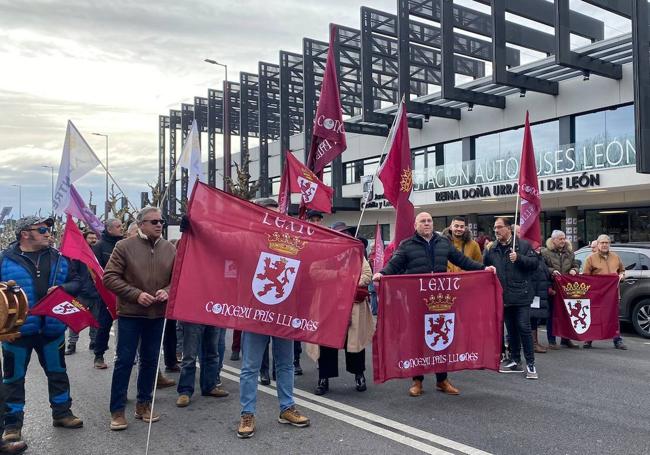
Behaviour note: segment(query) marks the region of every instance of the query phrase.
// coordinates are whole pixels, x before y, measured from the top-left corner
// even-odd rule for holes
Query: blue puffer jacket
[[[0,281],[15,280],[27,295],[29,307],[32,308],[36,303],[36,291],[32,269],[28,264],[28,259],[20,255],[18,243],[14,243],[5,250],[0,258]],[[54,248],[50,248],[49,251],[51,268],[48,287],[59,285],[68,293],[76,297],[81,289],[81,284],[77,275],[71,267],[69,260],[64,257]],[[54,318],[41,316],[28,315],[25,322],[19,332],[24,336],[40,334],[50,337],[56,337],[65,332],[66,325]]]

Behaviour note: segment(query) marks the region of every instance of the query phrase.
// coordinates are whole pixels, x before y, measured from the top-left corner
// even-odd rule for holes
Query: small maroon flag
[[[324,168],[347,148],[338,83],[335,65],[334,46],[336,31],[336,26],[330,23],[330,40],[325,70],[321,87],[320,96],[314,121],[310,152],[308,156],[307,167],[320,176]]]
[[[98,328],[99,324],[94,318],[91,312],[76,299],[65,292],[61,287],[58,287],[43,298],[33,307],[29,309],[29,313],[33,315],[47,316],[55,318],[62,322],[75,332],[79,333],[85,328],[90,326]]]
[[[392,204],[396,211],[395,232],[391,243],[385,252],[385,261],[389,260],[391,254],[399,245],[401,241],[413,235],[414,213],[414,207],[410,199],[413,189],[411,162],[411,156],[406,107],[403,99],[399,107],[394,127],[390,134],[391,144],[387,156],[378,173],[379,178],[382,182],[384,189],[384,197]]]
[[[60,250],[61,254],[71,259],[75,259],[80,261],[86,265],[90,271],[93,280],[98,293],[106,305],[109,312],[114,320],[117,318],[116,303],[116,296],[105,287],[102,280],[104,272],[96,257],[77,226],[70,214],[68,214]]]
[[[526,115],[524,135],[520,164],[520,169],[518,187],[518,193],[520,198],[519,221],[519,237],[528,240],[531,244],[533,249],[537,249],[541,244],[540,218],[541,204],[535,160],[533,142],[529,122],[529,115],[527,111]]]
[[[279,204],[280,212],[286,214],[290,204],[290,193],[301,193],[301,208],[316,210],[327,213],[331,213],[333,192],[332,188],[326,185],[310,170],[305,166],[289,151],[286,154],[284,169],[281,181],[279,197]]]
[[[191,229],[183,234],[177,250],[167,311],[168,318],[303,341],[338,348],[343,346],[363,261],[363,244],[350,236],[266,209],[201,183],[197,182],[189,204],[188,214]]]
[[[554,277],[554,288],[556,292],[553,303],[553,325],[554,335],[578,341],[587,341],[611,339],[619,334],[619,321],[618,317],[619,307],[618,288],[619,278],[617,274],[592,276],[586,275],[560,275]]]
[[[480,271],[457,273],[383,276],[379,290],[379,308],[376,332],[373,341],[373,373],[375,383],[382,383],[391,378],[405,378],[432,373],[473,369],[483,369],[498,370],[503,332],[503,314],[502,289],[495,273]]]
[[[375,234],[375,242],[373,248],[372,254],[373,260],[373,271],[379,271],[383,268],[384,264],[384,245],[381,230],[381,225],[377,222]]]

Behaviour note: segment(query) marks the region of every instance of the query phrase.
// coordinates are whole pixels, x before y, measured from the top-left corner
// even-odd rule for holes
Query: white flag
[[[67,129],[53,202],[54,207],[56,214],[62,214],[69,204],[70,200],[70,186],[101,163],[97,156],[70,120],[68,122]]]
[[[200,136],[196,120],[195,118],[192,123],[191,131],[187,137],[180,156],[177,165],[188,170],[189,177],[188,184],[188,198],[191,193],[196,180],[202,180],[202,166],[201,159]]]

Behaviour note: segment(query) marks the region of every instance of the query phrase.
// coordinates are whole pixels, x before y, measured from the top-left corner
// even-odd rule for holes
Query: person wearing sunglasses
[[[2,343],[4,370],[4,380],[0,410],[7,409],[4,419],[0,418],[0,426],[4,421],[3,441],[7,443],[21,441],[25,400],[25,376],[32,350],[36,352],[47,377],[49,398],[54,426],[68,428],[81,428],[84,422],[71,412],[70,384],[63,358],[66,325],[51,317],[28,315],[21,329],[19,338]],[[15,280],[27,296],[29,308],[33,307],[45,296],[59,286],[70,295],[77,296],[81,288],[81,281],[75,266],[55,249],[50,247],[51,229],[54,223],[53,219],[32,216],[18,220],[15,231],[16,241],[3,252],[0,261],[0,281]]]
[[[162,334],[167,301],[176,249],[171,243],[161,236],[165,222],[162,218],[160,209],[153,207],[145,207],[136,215],[137,234],[133,236],[117,242],[106,266],[103,281],[106,287],[116,294],[118,319],[117,354],[112,378],[110,407],[111,417],[110,430],[125,430],[128,425],[125,414],[128,387],[136,353],[140,344],[137,400],[135,410],[135,418],[148,423],[158,421],[160,416],[151,409],[152,394],[157,371],[157,362]]]

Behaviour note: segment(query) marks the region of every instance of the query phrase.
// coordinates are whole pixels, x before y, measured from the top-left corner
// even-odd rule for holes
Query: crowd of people
[[[128,386],[134,364],[138,367],[136,400],[133,418],[149,423],[161,419],[151,405],[154,387],[177,387],[176,407],[185,408],[194,400],[197,360],[201,365],[199,376],[200,395],[209,399],[229,396],[220,379],[225,353],[225,328],[164,319],[176,250],[174,244],[163,237],[164,220],[159,208],[144,207],[126,231],[120,220],[108,219],[101,237],[90,231],[83,234],[105,272],[103,282],[117,297],[116,343],[109,404],[111,431],[125,430],[129,424],[126,411]],[[364,259],[344,347],[346,371],[354,375],[356,392],[367,390],[365,348],[370,344],[374,332],[376,308],[369,301],[384,275],[459,272],[466,270],[488,270],[496,274],[503,288],[504,320],[507,336],[503,339],[501,373],[524,373],[527,379],[539,379],[534,356],[564,347],[578,348],[572,339],[557,340],[552,327],[552,282],[556,275],[580,273],[580,267],[563,231],[554,230],[543,248],[534,249],[526,240],[517,238],[517,230],[508,217],[496,217],[494,224],[495,241],[484,235],[474,241],[463,216],[457,216],[442,233],[435,232],[431,215],[423,211],[414,218],[414,235],[402,242],[382,269],[373,271],[368,260]],[[47,378],[53,426],[71,429],[83,427],[83,421],[71,411],[72,399],[64,355],[74,355],[79,335],[69,330],[66,344],[66,326],[54,318],[29,315],[16,338],[2,342],[3,381],[0,396],[0,454],[22,453],[27,447],[22,437],[25,397],[25,375],[34,350]],[[15,228],[16,240],[0,256],[0,281],[15,280],[26,293],[30,308],[59,285],[91,310],[100,327],[90,331],[90,350],[94,352],[94,369],[109,369],[105,357],[114,320],[96,290],[91,274],[82,262],[64,257],[52,246],[52,218],[27,217],[19,220]],[[258,382],[265,386],[275,379],[279,405],[278,422],[298,427],[310,426],[310,419],[298,410],[293,399],[294,375],[302,374],[300,359],[303,348],[300,342],[248,332],[234,332],[230,360],[241,361],[239,400],[241,407],[237,437],[248,438],[254,436]],[[586,259],[582,273],[593,275],[618,273],[622,280],[625,269],[619,257],[609,250],[610,241],[606,234],[593,241],[593,254]],[[304,351],[318,364],[318,376],[313,393],[323,395],[329,392],[330,379],[338,377],[338,351],[332,348],[307,344]],[[447,373],[436,373],[436,391],[457,396],[461,391],[450,382]],[[166,372],[180,372],[178,383],[157,369],[162,337]],[[423,376],[415,376],[407,393],[416,398],[424,394]],[[322,224],[324,214],[311,210],[305,214],[309,223]],[[277,201],[266,197],[255,202],[269,210],[278,210]],[[354,229],[339,221],[330,228],[354,237]],[[538,336],[538,328],[546,320],[547,347]],[[612,339],[616,349],[627,349],[620,335]],[[189,219],[183,217],[181,232],[192,229]],[[585,342],[583,348],[591,348],[591,342]]]

